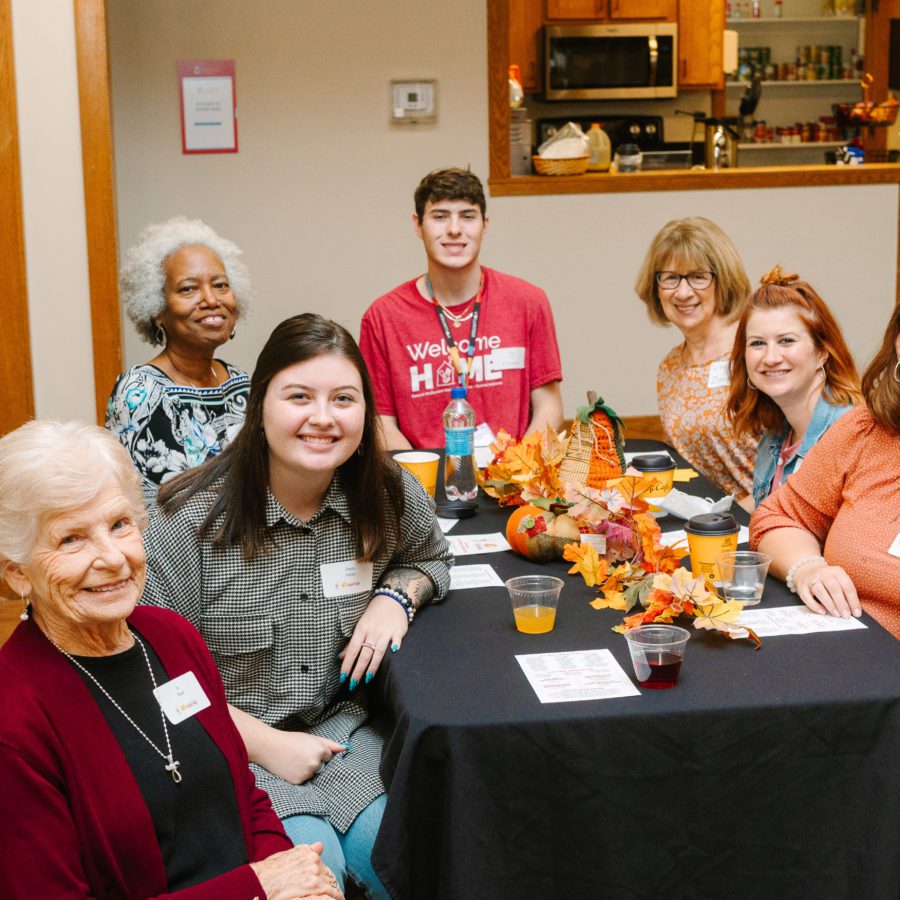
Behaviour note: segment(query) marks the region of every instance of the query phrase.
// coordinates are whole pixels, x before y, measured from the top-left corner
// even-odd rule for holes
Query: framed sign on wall
[[[181,112],[182,148],[184,154],[208,153],[238,153],[236,94],[235,85],[235,64],[233,60],[210,60],[191,59],[178,61]]]

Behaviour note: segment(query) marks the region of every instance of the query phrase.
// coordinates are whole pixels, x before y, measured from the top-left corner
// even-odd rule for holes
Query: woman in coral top
[[[761,505],[751,519],[751,546],[772,556],[771,570],[814,612],[844,617],[859,616],[863,609],[900,640],[900,403],[900,302],[896,305],[881,347],[861,380],[866,406],[853,409],[832,426],[791,479]]]
[[[811,448],[840,417],[862,401],[858,374],[837,322],[813,286],[777,266],[764,276],[740,319],[731,356],[731,384],[726,413],[738,435],[750,434],[759,441],[753,480],[753,500],[758,505],[800,467]]]
[[[757,441],[751,435],[736,436],[724,413],[729,390],[729,358],[738,321],[751,289],[738,252],[726,234],[715,223],[701,217],[670,221],[654,238],[635,283],[636,292],[646,305],[650,321],[661,326],[671,324],[680,330],[685,339],[661,361],[656,375],[659,413],[668,442],[695,467],[726,492],[735,494],[739,503],[749,511],[754,507],[751,494]]]

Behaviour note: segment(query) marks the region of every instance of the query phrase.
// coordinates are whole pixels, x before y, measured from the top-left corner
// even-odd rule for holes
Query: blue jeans
[[[326,818],[309,815],[294,815],[281,820],[288,836],[294,844],[309,844],[320,840],[324,846],[322,860],[332,870],[343,892],[347,874],[365,889],[368,897],[374,900],[390,900],[390,895],[381,883],[371,865],[371,854],[386,803],[386,795],[382,794],[371,803],[359,814],[344,835],[333,827]]]

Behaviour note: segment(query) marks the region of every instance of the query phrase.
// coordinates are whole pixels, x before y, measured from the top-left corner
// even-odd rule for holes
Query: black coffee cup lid
[[[685,528],[686,532],[698,535],[722,535],[737,532],[739,528],[734,516],[729,513],[705,513],[693,517],[686,523]]]
[[[476,514],[478,508],[478,504],[476,500],[464,501],[454,501],[445,500],[436,502],[436,516],[443,518],[467,518]]]
[[[667,454],[661,453],[659,454],[646,454],[633,457],[630,464],[634,468],[642,472],[659,472],[673,470],[675,465],[671,458]]]

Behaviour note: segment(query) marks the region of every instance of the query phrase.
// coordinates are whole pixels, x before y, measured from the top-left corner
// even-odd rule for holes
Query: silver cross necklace
[[[180,783],[183,777],[179,771],[180,762],[173,757],[165,715],[160,708],[160,713],[165,737],[167,753],[163,753],[159,748],[116,701],[91,672],[80,663],[76,659],[48,637],[49,642],[74,665],[89,678],[112,704],[136,730],[153,749],[166,761],[165,770],[170,773],[175,783]],[[134,639],[141,648],[150,676],[154,690],[158,687],[145,646],[136,633]]]

